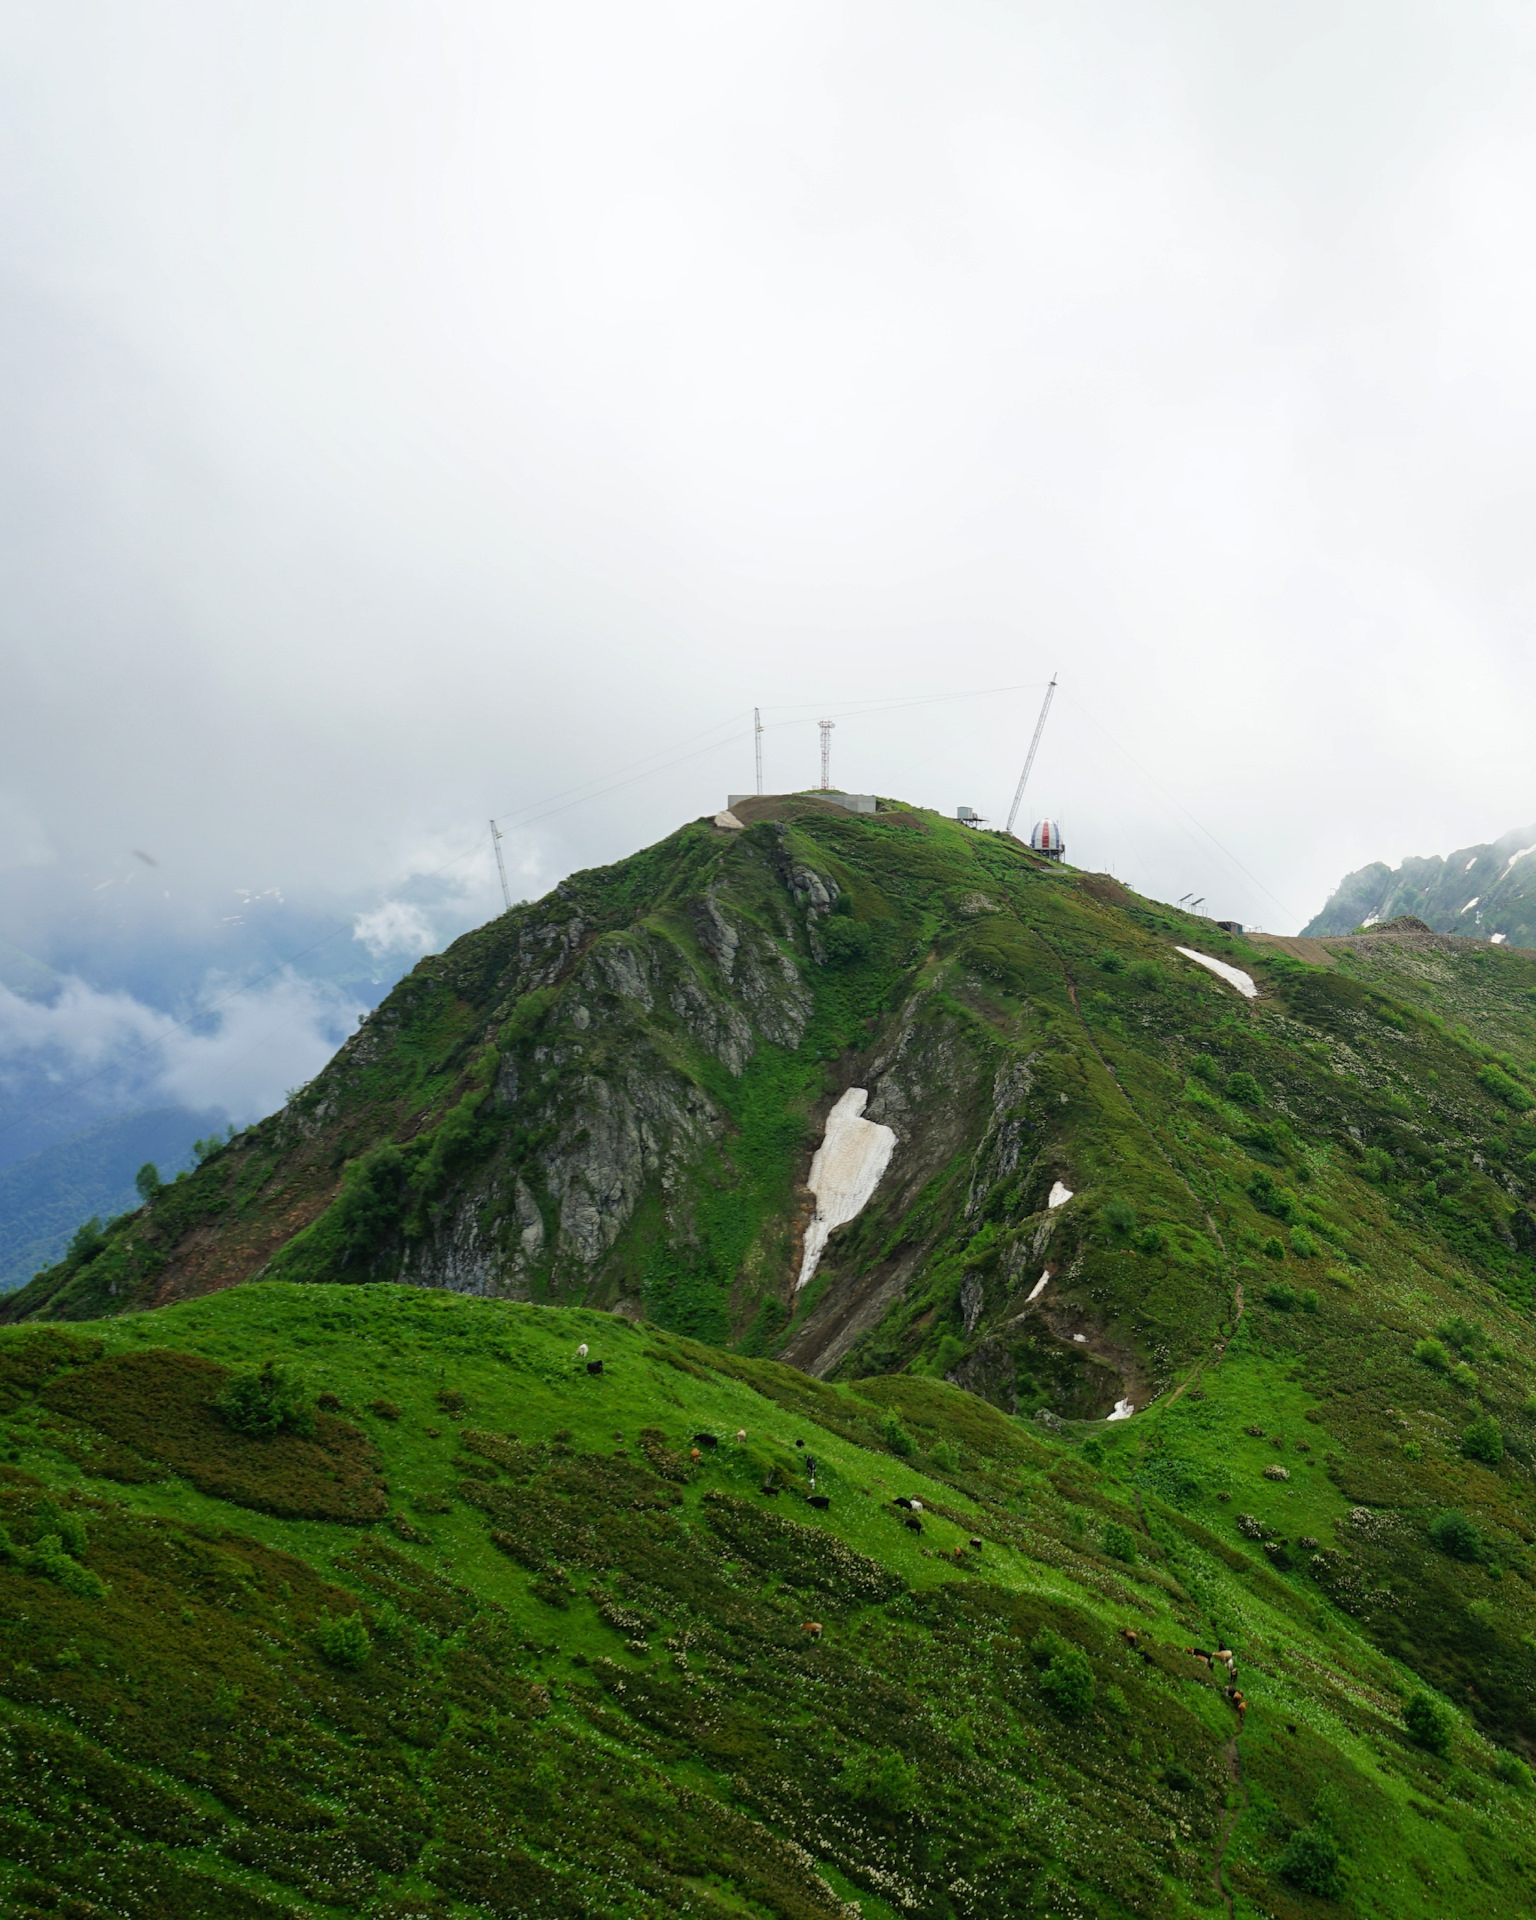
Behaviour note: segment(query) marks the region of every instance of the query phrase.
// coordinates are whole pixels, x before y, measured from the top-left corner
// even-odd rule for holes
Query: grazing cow
[[[823,1633],[822,1623],[817,1622],[804,1622],[802,1630],[814,1641],[819,1641]]]
[[[577,1358],[585,1360],[588,1354],[589,1349],[587,1343],[583,1343],[578,1346],[577,1353]]]

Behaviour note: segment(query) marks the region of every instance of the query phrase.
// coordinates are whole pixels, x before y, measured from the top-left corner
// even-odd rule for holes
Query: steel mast
[[[1027,782],[1038,748],[1057,684],[1057,678],[1054,673],[1048,686],[1034,733],[1015,794],[1007,822],[1006,833],[1012,834]]]

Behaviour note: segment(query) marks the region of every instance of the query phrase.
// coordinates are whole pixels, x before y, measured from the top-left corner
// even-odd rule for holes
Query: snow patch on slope
[[[832,1230],[856,1218],[873,1194],[890,1161],[897,1137],[891,1128],[861,1118],[869,1097],[866,1088],[849,1088],[828,1113],[823,1142],[813,1157],[807,1183],[816,1197],[816,1212],[806,1232],[801,1271],[795,1287],[798,1292],[813,1276]]]
[[[1176,951],[1225,980],[1245,997],[1252,998],[1257,996],[1256,984],[1248,973],[1216,958],[1185,947],[1178,947]]]

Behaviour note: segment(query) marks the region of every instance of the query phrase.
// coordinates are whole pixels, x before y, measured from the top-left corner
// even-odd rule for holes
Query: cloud
[[[422,955],[432,951],[438,941],[430,920],[419,907],[392,899],[373,911],[356,916],[352,937],[363,944],[376,961],[393,954]]]
[[[219,982],[210,981],[202,997],[203,1009],[182,1023],[122,992],[102,992],[73,977],[51,1001],[26,1000],[0,986],[0,1084],[13,1102],[28,1088],[34,1104],[84,1095],[105,1112],[168,1103],[221,1111],[238,1124],[248,1124],[280,1107],[288,1089],[314,1077],[356,1023],[361,1007],[347,996],[321,983],[285,976],[264,987],[223,997]]]

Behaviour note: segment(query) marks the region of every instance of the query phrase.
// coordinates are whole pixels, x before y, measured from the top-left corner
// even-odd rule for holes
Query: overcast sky
[[[484,821],[504,816],[515,895],[633,850],[752,783],[750,708],[763,706],[769,790],[815,782],[818,716],[835,716],[835,781],[1003,819],[1048,675],[1061,683],[1025,811],[1063,819],[1070,858],[1274,930],[1293,931],[1350,867],[1480,841],[1536,818],[1531,763],[1535,368],[1536,14],[1486,0],[1239,4],[873,0],[398,4],[395,0],[12,0],[0,60],[0,632],[0,885],[121,875],[147,850],[161,894],[212,918],[239,889],[375,903],[386,939],[404,879],[445,866],[472,919],[496,903]]]

